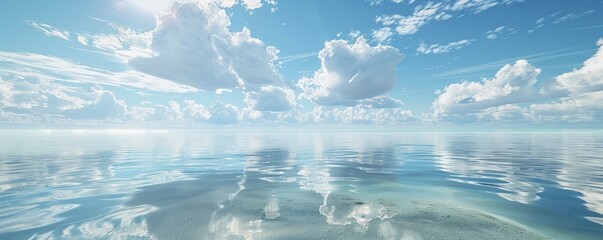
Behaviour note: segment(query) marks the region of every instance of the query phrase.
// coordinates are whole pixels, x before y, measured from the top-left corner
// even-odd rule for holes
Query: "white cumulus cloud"
[[[567,73],[562,74],[556,77],[555,80],[557,84],[557,89],[566,90],[573,94],[577,94],[585,92],[599,91],[603,90],[603,39],[600,39],[597,43],[599,48],[595,55],[584,62],[582,67]]]
[[[590,93],[586,93],[573,97],[566,97],[559,100],[547,103],[537,104],[533,104],[529,106],[529,109],[532,119],[537,122],[589,122],[598,119],[599,121],[603,120],[603,92],[592,92]]]
[[[23,76],[10,73],[4,73],[0,72],[0,109],[4,108],[20,112],[45,113],[54,113],[61,110],[77,109],[83,107],[86,103],[87,99],[92,98],[92,96],[84,93],[83,89],[76,87],[68,87],[51,81],[46,79],[41,79],[31,76]]]
[[[596,53],[584,62],[582,67],[560,75],[556,77],[552,89],[564,93],[560,99],[547,103],[530,105],[529,108],[533,118],[538,121],[558,121],[581,122],[588,121],[603,120],[603,38],[596,43],[599,47]],[[555,92],[547,89],[540,92],[548,93]]]
[[[396,66],[402,60],[403,56],[398,49],[388,46],[378,45],[373,47],[369,45],[363,37],[359,37],[354,43],[349,43],[344,40],[333,40],[325,43],[325,47],[320,51],[319,56],[321,63],[320,69],[315,72],[313,77],[304,78],[299,81],[298,85],[303,91],[302,96],[320,105],[355,105],[361,100],[382,95],[392,89],[396,81]]]
[[[522,120],[526,119],[529,115],[528,111],[520,106],[512,104],[507,104],[488,108],[476,114],[480,121],[513,121]]]
[[[432,105],[434,116],[441,120],[450,121],[512,121],[517,120],[538,122],[591,122],[603,120],[603,39],[596,42],[599,47],[595,54],[584,62],[582,67],[574,69],[569,72],[558,75],[550,85],[545,85],[539,90],[535,89],[535,84],[541,70],[531,65],[525,60],[518,60],[512,65],[506,65],[497,72],[495,77],[491,79],[484,79],[479,82],[471,82],[465,81],[448,85],[443,91],[437,91],[438,96]]]
[[[317,106],[312,111],[309,121],[322,124],[367,124],[390,125],[394,125],[404,123],[408,123],[416,121],[416,119],[411,111],[398,108],[367,108],[363,106],[343,107],[333,107]]]
[[[398,108],[403,106],[404,105],[402,101],[401,100],[392,98],[388,96],[378,96],[373,98],[367,99],[360,101],[360,106],[364,106],[370,108],[378,109],[383,108]]]
[[[288,110],[296,106],[296,96],[293,90],[286,88],[282,87],[270,86],[263,86],[259,92],[250,92],[246,94],[245,100],[252,109],[259,111],[279,112]]]
[[[195,100],[185,100],[184,103],[185,105],[184,112],[190,119],[202,121],[207,120],[212,117],[211,116],[211,112],[203,105],[194,101]]]
[[[66,111],[61,114],[69,118],[82,119],[87,119],[102,120],[113,119],[111,120],[120,119],[125,119],[127,112],[127,106],[126,102],[122,99],[118,99],[112,92],[106,91],[101,88],[94,89],[97,93],[97,98],[89,104],[82,107],[82,108],[71,110]]]
[[[257,9],[262,7],[263,5],[262,0],[241,0],[242,3],[246,9],[251,10]]]
[[[525,60],[518,60],[512,65],[508,64],[501,68],[496,74],[494,78],[488,79],[484,79],[480,82],[471,82],[465,81],[448,85],[443,91],[439,91],[438,96],[431,106],[436,116],[478,113],[486,109],[524,101],[535,94],[533,87],[536,82],[541,70],[531,65]]]
[[[265,84],[279,84],[280,78],[275,69],[274,61],[277,57],[278,50],[271,46],[267,46],[260,40],[252,37],[250,32],[246,27],[240,32],[233,32],[229,31],[230,19],[224,10],[212,3],[204,5],[189,3],[185,4],[175,4],[168,13],[158,16],[156,29],[152,32],[152,39],[151,48],[155,56],[147,58],[143,57],[132,59],[129,63],[139,70],[149,74],[207,91],[215,91],[221,89],[232,89],[237,87],[249,89],[256,89]]]
[[[214,124],[235,124],[239,123],[239,118],[240,112],[239,108],[231,104],[227,104],[221,101],[215,101],[209,106],[208,110],[211,114],[209,121]]]

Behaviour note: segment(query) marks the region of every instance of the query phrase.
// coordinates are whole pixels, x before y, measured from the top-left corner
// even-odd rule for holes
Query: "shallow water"
[[[36,130],[26,131],[4,130],[0,139],[0,239],[374,239],[600,239],[603,235],[603,132],[476,133],[290,132],[285,133],[173,131],[48,131]]]

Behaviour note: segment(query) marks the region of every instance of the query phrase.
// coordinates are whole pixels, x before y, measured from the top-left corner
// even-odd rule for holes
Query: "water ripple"
[[[597,133],[357,133],[294,133],[288,134],[169,132],[126,134],[95,132],[78,133],[64,132],[8,131],[0,142],[0,239],[77,239],[114,238],[121,239],[222,238],[269,239],[274,236],[360,239],[373,238],[396,239],[407,237],[439,238],[424,233],[443,233],[464,239],[473,238],[454,226],[487,226],[477,233],[497,238],[498,234],[522,234],[538,240],[527,229],[538,229],[543,235],[571,239],[586,239],[603,233],[603,134]],[[308,232],[298,226],[314,226],[316,231]]]

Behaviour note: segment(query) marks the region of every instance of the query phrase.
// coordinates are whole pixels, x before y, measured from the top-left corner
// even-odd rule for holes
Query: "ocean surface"
[[[337,239],[603,239],[603,132],[534,132],[448,133],[277,131],[264,132],[258,131],[242,132],[119,130],[2,130],[0,140],[0,239]]]

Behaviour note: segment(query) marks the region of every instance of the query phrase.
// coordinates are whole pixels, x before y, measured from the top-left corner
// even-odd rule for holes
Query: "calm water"
[[[408,133],[334,132],[242,133],[118,131],[17,131],[3,130],[0,139],[0,239],[397,239],[603,239],[603,133],[591,132],[508,133]]]

